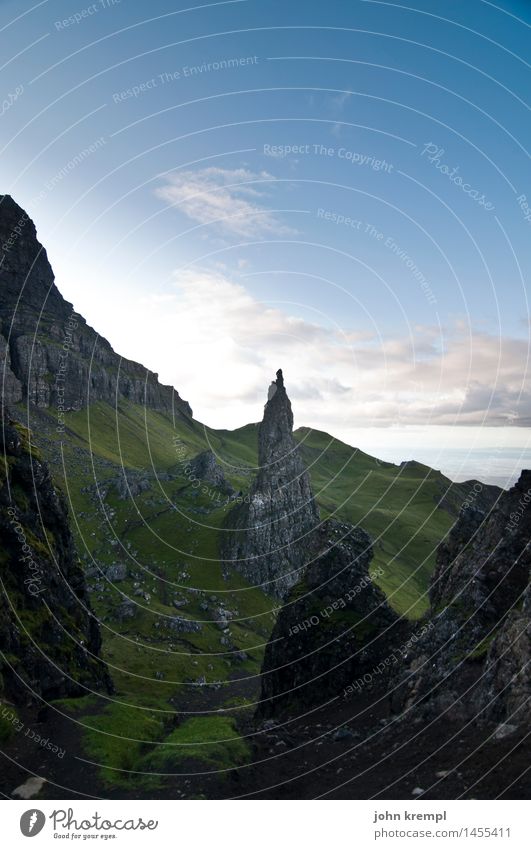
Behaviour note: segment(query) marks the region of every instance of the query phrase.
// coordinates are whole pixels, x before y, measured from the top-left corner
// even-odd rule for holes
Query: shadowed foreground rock
[[[440,545],[430,591],[432,631],[428,638],[419,642],[399,680],[400,685],[396,701],[398,706],[407,709],[414,707],[426,718],[444,713],[451,719],[501,722],[516,725],[529,722],[528,710],[531,705],[531,670],[530,666],[531,608],[530,572],[531,556],[531,471],[523,471],[518,482],[499,498],[496,506],[488,514],[473,508],[464,511],[446,540]]]
[[[373,582],[368,570],[373,554],[369,535],[361,529],[329,519],[323,526],[319,535],[322,552],[308,568],[303,579],[293,588],[281,611],[266,650],[262,671],[262,692],[258,715],[265,717],[287,713],[300,713],[305,709],[343,696],[344,690],[352,689],[358,681],[381,665],[381,674],[389,675],[395,652],[397,656],[409,633],[409,625],[397,616],[388,605],[383,593]]]

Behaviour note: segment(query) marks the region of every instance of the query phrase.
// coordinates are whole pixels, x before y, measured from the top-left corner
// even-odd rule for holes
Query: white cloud
[[[212,166],[199,170],[176,171],[166,176],[164,185],[156,189],[157,196],[180,209],[188,218],[200,224],[208,224],[228,234],[239,237],[253,237],[263,235],[285,235],[294,232],[279,221],[274,213],[260,203],[266,192],[267,184],[274,182],[274,177],[265,171],[255,173],[245,168],[227,169]]]
[[[375,334],[357,333],[355,328],[336,329],[321,326],[254,299],[245,288],[220,273],[194,271],[176,274],[174,293],[144,298],[126,324],[129,335],[137,327],[134,357],[160,373],[162,381],[172,383],[191,404],[198,419],[216,427],[234,427],[260,419],[268,385],[278,367],[283,367],[297,423],[321,428],[348,441],[353,428],[396,425],[523,424],[531,423],[531,386],[526,370],[527,344],[522,340],[498,337],[457,326],[446,331],[444,340],[433,327],[416,327],[411,338],[378,338]],[[508,422],[507,417],[516,412],[518,419]]]
[[[352,96],[352,92],[345,90],[331,99],[332,107],[337,110],[341,111]]]
[[[333,113],[342,113],[344,108],[352,96],[352,92],[346,90],[331,98],[331,105]],[[340,137],[344,126],[341,122],[335,122],[332,126],[330,131],[333,136]]]

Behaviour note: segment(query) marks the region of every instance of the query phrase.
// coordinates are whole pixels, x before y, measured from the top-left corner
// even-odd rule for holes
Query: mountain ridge
[[[119,396],[177,415],[193,416],[190,406],[174,388],[160,384],[157,375],[138,363],[121,357],[104,337],[100,336],[59,292],[45,249],[39,241],[34,223],[10,195],[0,195],[0,242],[3,254],[0,263],[0,284],[2,288],[2,299],[0,305],[0,332],[3,397],[8,405],[28,400],[40,407],[57,407],[59,413],[82,408],[90,401],[107,400],[112,403]],[[59,415],[59,426],[63,418]]]

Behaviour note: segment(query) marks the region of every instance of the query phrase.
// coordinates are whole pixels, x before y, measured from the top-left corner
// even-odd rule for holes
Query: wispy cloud
[[[339,111],[341,111],[348,101],[352,96],[352,92],[348,91],[344,91],[339,94],[333,97],[331,101],[333,108]]]
[[[331,103],[333,114],[341,114],[343,110],[352,96],[352,92],[348,91],[344,91],[331,98]],[[339,137],[343,128],[343,124],[341,122],[337,122],[332,125],[332,127],[330,131],[332,135]]]
[[[165,183],[156,189],[157,196],[180,209],[188,218],[200,224],[209,225],[227,234],[239,237],[254,237],[264,235],[284,235],[294,232],[280,221],[275,214],[262,203],[267,191],[268,184],[274,183],[275,178],[266,171],[255,173],[245,168],[233,169],[225,169],[217,167],[209,167],[198,170],[175,171],[165,177]]]

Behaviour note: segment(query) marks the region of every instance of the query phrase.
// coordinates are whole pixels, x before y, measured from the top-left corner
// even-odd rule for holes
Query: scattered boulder
[[[199,454],[188,463],[185,469],[185,473],[192,483],[198,480],[208,484],[227,495],[232,495],[234,492],[232,485],[226,480],[223,468],[217,460],[215,455],[210,449]]]
[[[194,633],[202,631],[202,625],[200,622],[180,617],[172,617],[162,620],[163,627],[177,633]]]
[[[12,792],[12,796],[20,799],[27,800],[31,799],[38,795],[46,782],[46,779],[38,776],[32,776],[25,781],[22,785],[17,786]]]
[[[125,620],[134,618],[137,615],[138,609],[137,605],[130,599],[125,599],[118,607],[115,612],[116,618],[121,622]]]
[[[117,481],[116,486],[120,500],[126,500],[136,497],[151,488],[151,484],[144,474],[123,469],[121,474]]]
[[[120,582],[127,578],[127,568],[126,564],[120,563],[115,563],[108,567],[105,572],[107,579],[113,583]]]

